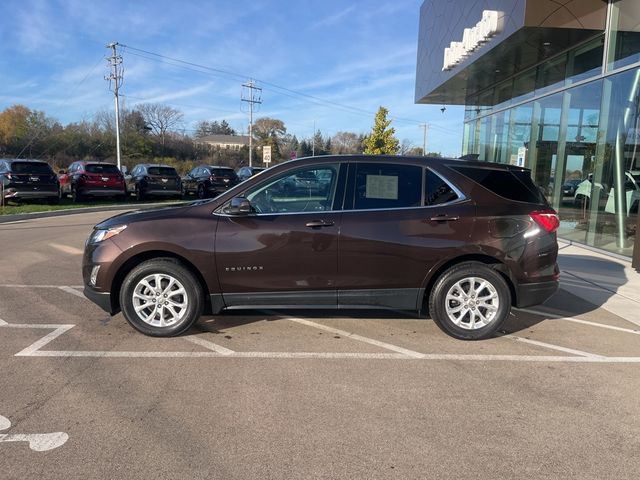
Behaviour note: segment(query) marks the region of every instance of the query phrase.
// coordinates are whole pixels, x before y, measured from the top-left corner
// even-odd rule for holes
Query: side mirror
[[[229,207],[227,207],[226,212],[231,215],[247,215],[253,213],[254,210],[249,200],[244,197],[235,197],[231,199]]]

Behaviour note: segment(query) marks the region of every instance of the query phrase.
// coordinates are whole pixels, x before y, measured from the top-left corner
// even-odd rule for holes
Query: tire
[[[509,314],[511,306],[511,292],[505,280],[500,274],[486,265],[478,262],[465,262],[453,266],[444,272],[437,280],[429,296],[429,312],[439,328],[452,337],[463,340],[479,340],[489,338],[502,326]],[[475,290],[474,295],[466,296],[470,291],[471,284]],[[476,299],[489,297],[482,304]],[[459,301],[454,298],[459,297]]]
[[[144,201],[145,199],[145,195],[140,186],[138,185],[136,185],[135,190],[135,196],[137,201]]]
[[[72,187],[71,191],[72,201],[75,203],[79,203],[83,201],[84,199],[84,197],[75,189],[77,188]]]
[[[197,197],[200,199],[206,199],[207,197],[207,193],[205,188],[203,184],[199,184],[197,187]]]
[[[179,335],[186,331],[196,322],[203,312],[204,302],[204,297],[201,285],[195,276],[178,261],[170,258],[159,258],[143,262],[132,270],[125,278],[120,290],[119,299],[122,312],[129,324],[143,334],[156,337],[170,337]],[[158,308],[158,299],[165,299],[165,304]],[[136,307],[141,310],[136,313]],[[157,285],[160,289],[154,290]]]

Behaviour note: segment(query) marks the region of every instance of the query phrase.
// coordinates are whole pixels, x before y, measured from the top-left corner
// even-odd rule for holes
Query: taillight
[[[546,210],[542,211],[535,211],[530,214],[531,218],[541,227],[548,233],[553,233],[559,228],[560,224],[559,218],[557,213],[553,210]]]

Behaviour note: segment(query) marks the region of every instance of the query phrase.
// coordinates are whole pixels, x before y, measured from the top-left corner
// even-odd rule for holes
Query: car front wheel
[[[431,292],[429,299],[429,310],[434,321],[444,332],[453,337],[464,340],[477,340],[489,338],[500,328],[509,315],[511,304],[511,291],[501,275],[484,264],[477,262],[466,262],[451,267],[440,276]]]
[[[137,330],[149,336],[164,337],[177,336],[189,329],[203,313],[204,299],[201,286],[194,274],[176,260],[169,258],[161,258],[147,261],[142,263],[136,267],[126,276],[120,291],[120,303],[123,314],[128,322]]]

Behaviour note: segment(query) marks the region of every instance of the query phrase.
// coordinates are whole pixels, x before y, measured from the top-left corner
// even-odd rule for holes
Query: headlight
[[[108,239],[120,233],[125,229],[126,229],[127,225],[121,225],[119,226],[113,227],[105,229],[96,229],[92,234],[89,239],[89,243],[98,243]]]

